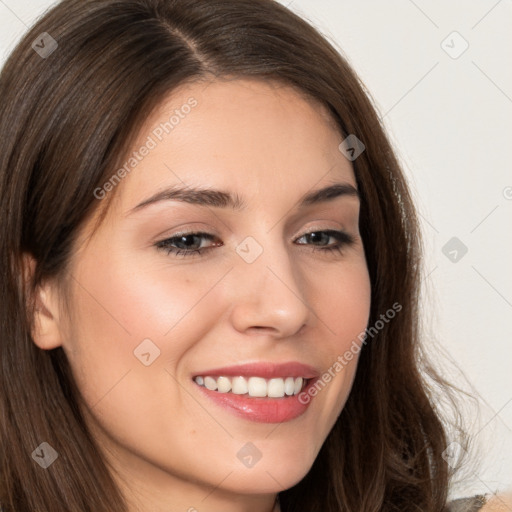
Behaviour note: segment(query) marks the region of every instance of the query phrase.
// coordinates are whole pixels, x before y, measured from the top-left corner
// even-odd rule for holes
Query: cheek
[[[109,261],[96,261],[84,262],[77,277],[85,285],[77,288],[79,309],[83,320],[96,320],[87,327],[89,332],[94,331],[101,338],[105,338],[107,332],[119,339],[130,340],[127,345],[133,349],[145,338],[162,339],[169,336],[190,315],[212,286],[212,279],[216,278],[217,272],[209,276],[193,271],[191,267],[185,270],[158,262],[153,264],[114,257]],[[118,343],[118,348],[123,349],[127,347]]]
[[[371,286],[366,264],[363,259],[346,266],[341,265],[337,271],[331,273],[328,280],[321,275],[315,276],[315,283],[323,283],[322,287],[312,287],[315,292],[312,306],[324,336],[319,342],[325,354],[324,361],[324,372],[315,389],[310,390],[311,396],[321,396],[321,400],[314,400],[314,405],[317,409],[317,429],[327,435],[341,412],[351,390],[362,345],[362,335],[367,327],[371,303]]]
[[[203,300],[212,286],[212,276],[191,276],[168,268],[140,264],[109,260],[107,256],[101,260],[82,261],[74,276],[78,283],[73,292],[77,323],[71,329],[66,349],[77,383],[87,405],[85,412],[93,429],[97,423],[112,437],[131,450],[138,446],[155,454],[162,452],[161,439],[167,439],[174,450],[179,450],[180,434],[169,439],[169,432],[183,432],[190,427],[174,411],[181,411],[181,416],[193,418],[202,412],[179,383],[178,369],[190,350],[206,336],[212,324],[218,317],[215,301],[210,297]],[[218,279],[216,271],[213,278]]]
[[[208,308],[201,307],[201,302],[212,285],[212,278],[195,274],[193,279],[185,273],[152,265],[146,266],[118,258],[108,259],[110,253],[106,249],[104,258],[83,259],[75,272],[74,306],[77,323],[71,326],[71,332],[65,348],[80,386],[89,404],[97,403],[128,371],[130,379],[141,377],[142,388],[153,387],[154,382],[146,377],[168,368],[173,370],[176,364],[193,344],[208,332],[208,326],[212,319],[217,318],[213,301],[208,301]]]
[[[346,265],[341,264],[337,270],[327,269],[324,276],[321,271],[310,277],[316,284],[310,284],[308,289],[312,289],[311,306],[326,337],[324,343],[332,354],[333,360],[350,346],[353,339],[357,339],[358,335],[365,330],[368,322],[371,302],[371,286],[368,272],[365,261],[362,259]]]

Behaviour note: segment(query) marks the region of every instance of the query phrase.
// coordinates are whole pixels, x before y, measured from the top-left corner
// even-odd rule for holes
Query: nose
[[[315,316],[307,300],[307,284],[302,275],[303,270],[293,260],[293,256],[282,240],[277,241],[275,237],[265,236],[266,242],[259,244],[264,251],[253,261],[237,257],[234,271],[231,276],[230,292],[232,308],[230,318],[235,329],[242,333],[269,334],[277,338],[283,338],[295,335]],[[250,250],[258,250],[257,244],[253,239]]]

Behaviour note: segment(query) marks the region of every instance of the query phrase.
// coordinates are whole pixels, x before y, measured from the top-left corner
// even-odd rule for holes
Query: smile
[[[301,377],[271,378],[269,379],[254,376],[250,377],[236,376],[232,377],[224,376],[212,377],[214,376],[197,376],[193,379],[198,385],[206,388],[211,391],[215,391],[219,393],[229,393],[239,395],[247,395],[251,397],[258,397],[281,398],[285,396],[291,396],[298,395],[308,382],[308,379]]]

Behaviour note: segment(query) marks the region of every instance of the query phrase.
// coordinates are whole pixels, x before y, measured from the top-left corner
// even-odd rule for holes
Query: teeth
[[[284,382],[284,390],[286,394],[286,395],[290,396],[294,394],[295,382],[293,377],[288,377]]]
[[[249,396],[256,397],[263,397],[267,396],[267,382],[264,378],[256,377],[250,377],[248,381],[248,392]]]
[[[217,380],[217,387],[218,391],[222,393],[226,393],[230,391],[231,389],[231,382],[229,378],[220,376]]]
[[[282,378],[274,378],[269,380],[267,387],[267,393],[269,397],[283,397],[285,393],[284,394],[285,383]]]
[[[296,380],[295,378],[294,394],[298,394],[300,391],[302,387],[302,380],[301,378],[297,378]]]
[[[247,380],[243,377],[234,377],[232,380],[232,392],[235,394],[244,394],[248,393],[248,385]]]
[[[241,395],[247,394],[252,397],[263,397],[280,398],[286,396],[297,395],[302,389],[307,379],[300,377],[294,377],[265,379],[260,377],[252,377],[246,378],[241,376],[233,377],[219,376],[221,377],[203,376],[198,376],[193,379],[198,385],[203,386],[210,390],[216,391],[220,393],[230,393]]]
[[[207,389],[212,390],[217,390],[217,381],[213,378],[208,376],[204,378],[204,385]]]

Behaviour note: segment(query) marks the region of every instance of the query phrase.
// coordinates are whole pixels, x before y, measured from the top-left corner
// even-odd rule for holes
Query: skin
[[[370,281],[358,227],[359,198],[344,196],[299,210],[295,206],[305,193],[335,183],[356,184],[352,165],[337,148],[343,139],[325,109],[286,86],[250,79],[190,84],[173,92],[141,128],[133,149],[141,148],[151,131],[193,96],[199,103],[121,182],[104,223],[93,233],[94,217],[86,223],[70,263],[70,289],[67,296],[55,283],[46,283],[40,290],[34,341],[42,350],[63,346],[85,400],[84,414],[93,433],[116,472],[116,477],[127,498],[131,511],[271,512],[277,493],[296,484],[306,475],[341,411],[350,392],[358,360],[357,354],[312,401],[304,416],[279,424],[256,423],[234,415],[203,396],[191,376],[209,368],[258,361],[301,361],[325,372],[367,326],[370,306]],[[175,201],[163,201],[130,213],[135,206],[167,186],[186,183],[236,192],[248,205],[244,212],[196,205]],[[214,247],[198,256],[180,257],[154,246],[185,229],[215,234],[216,240],[198,239],[202,247]],[[337,244],[334,238],[307,240],[303,235],[328,229],[347,231],[355,240],[340,253],[321,253],[320,246]],[[147,337],[162,351],[150,366],[144,366],[134,355],[134,350]],[[234,249],[249,235],[263,248],[263,253],[249,265]],[[249,469],[235,455],[249,441],[261,451],[261,459]]]
[[[510,489],[499,495],[494,495],[489,498],[487,503],[482,507],[481,512],[508,512],[512,511],[512,489]]]

